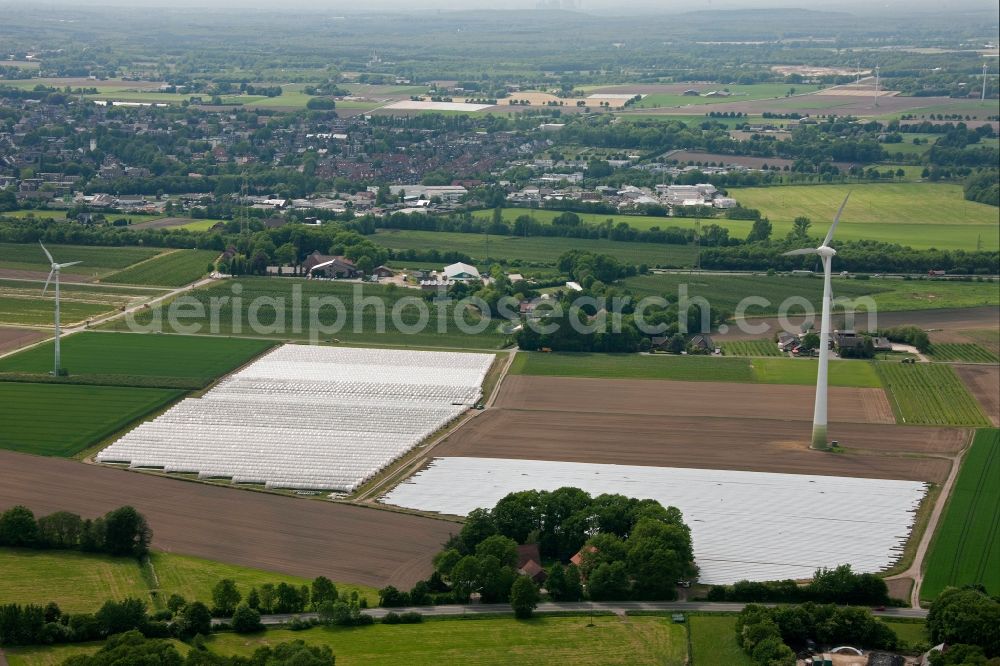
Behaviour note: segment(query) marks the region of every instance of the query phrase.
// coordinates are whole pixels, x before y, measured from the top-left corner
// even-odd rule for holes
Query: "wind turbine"
[[[784,253],[787,256],[818,254],[823,264],[824,277],[819,354],[812,437],[810,448],[821,450],[830,450],[827,435],[828,369],[830,346],[830,323],[832,298],[831,275],[831,260],[837,253],[830,245],[836,228],[850,195],[849,192],[840,207],[822,244],[816,248],[803,248]]]
[[[40,241],[39,243],[51,264],[50,272],[42,292],[43,296],[45,294],[54,274],[55,278],[55,313],[54,317],[55,325],[54,350],[54,365],[53,376],[60,376],[60,273],[61,269],[66,268],[82,262],[78,261],[60,264],[55,262],[52,256]]]

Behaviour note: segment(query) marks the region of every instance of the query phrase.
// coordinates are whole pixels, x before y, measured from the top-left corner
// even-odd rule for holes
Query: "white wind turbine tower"
[[[54,317],[55,325],[54,350],[54,366],[53,375],[59,376],[60,372],[60,269],[66,268],[81,263],[80,261],[71,262],[60,264],[56,263],[51,255],[40,241],[40,245],[51,264],[50,272],[42,292],[44,296],[52,279],[55,275],[55,313]]]
[[[818,366],[811,448],[819,450],[829,450],[827,435],[828,371],[831,338],[830,331],[831,306],[832,302],[831,271],[832,257],[838,253],[830,246],[837,224],[850,196],[849,192],[840,207],[823,242],[819,247],[798,249],[785,253],[786,256],[817,254],[822,259],[824,279]]]

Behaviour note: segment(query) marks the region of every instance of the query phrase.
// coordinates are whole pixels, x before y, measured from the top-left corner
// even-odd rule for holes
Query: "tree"
[[[629,586],[625,563],[621,561],[616,561],[609,563],[602,563],[595,568],[588,579],[588,589],[591,600],[598,601],[623,600],[629,597]]]
[[[167,609],[172,613],[176,615],[187,603],[185,599],[180,594],[172,593],[166,603]]]
[[[250,607],[246,604],[240,604],[236,608],[233,614],[231,625],[234,631],[238,633],[252,633],[263,629],[260,619],[260,613]]]
[[[335,662],[334,656],[329,646],[311,646],[300,640],[280,644],[274,647],[266,647],[258,648],[250,659],[250,664],[265,666],[275,666],[287,664],[297,666],[334,666]]]
[[[169,641],[147,639],[138,631],[129,631],[118,635],[110,637],[100,650],[91,655],[76,655],[62,662],[69,666],[103,666],[109,664],[143,664],[151,666],[182,666],[186,661]]]
[[[18,504],[4,512],[0,517],[0,545],[20,547],[34,546],[38,539],[38,526],[33,514],[28,508]]]
[[[467,553],[472,553],[480,542],[490,536],[497,533],[496,525],[488,509],[477,508],[469,513],[459,535],[466,554]]]
[[[126,555],[141,556],[147,553],[152,534],[145,519],[137,510],[130,506],[124,506],[109,513],[104,517],[105,535],[104,542],[106,551],[113,555]]]
[[[820,339],[818,334],[814,332],[810,332],[802,337],[800,341],[800,350],[808,352],[817,349],[820,345]]]
[[[981,590],[972,588],[947,588],[932,604],[927,617],[927,627],[934,643],[963,644],[980,646],[988,659],[1000,656],[1000,633],[996,629],[1000,624],[1000,601],[990,597]]]
[[[210,611],[204,603],[197,601],[188,604],[183,608],[178,624],[181,634],[190,637],[198,634],[207,635],[211,632],[211,628],[212,616]]]
[[[462,558],[453,568],[450,577],[452,588],[457,600],[467,600],[471,593],[478,590],[478,583],[480,576],[479,560],[474,556],[469,555]]]
[[[242,598],[242,596],[236,587],[235,581],[231,579],[220,579],[212,589],[213,613],[219,616],[231,616]]]
[[[317,608],[323,603],[328,602],[336,602],[339,597],[339,593],[334,583],[329,579],[323,576],[318,576],[312,583],[312,587],[311,598],[313,606]]]
[[[321,622],[328,625],[343,625],[347,623],[351,614],[350,606],[346,602],[340,601],[335,602],[325,601],[320,606],[318,612]]]
[[[807,240],[809,229],[811,226],[811,220],[803,216],[794,218],[793,223],[793,227],[789,234],[789,239],[802,240]]]
[[[271,583],[266,583],[261,586],[259,594],[259,610],[264,613],[270,613],[273,611],[276,598],[275,586]]]
[[[144,627],[147,621],[145,602],[132,598],[127,598],[120,602],[109,600],[105,602],[94,616],[100,624],[104,635],[110,635]]]
[[[772,225],[767,218],[761,218],[754,221],[753,225],[746,239],[746,243],[762,242],[770,239],[772,232]]]
[[[462,555],[456,548],[450,548],[438,553],[434,558],[435,571],[444,576],[449,576],[454,568],[455,564],[462,559]]]
[[[527,576],[519,575],[514,581],[510,591],[510,601],[516,617],[519,619],[526,619],[531,617],[538,604],[539,598],[538,590],[533,581]]]
[[[256,587],[252,587],[247,597],[246,602],[249,607],[255,610],[259,610],[261,601],[260,600],[260,596],[258,592]]]
[[[47,547],[61,549],[70,549],[75,548],[79,545],[84,523],[80,516],[66,511],[61,511],[37,519],[39,543]]]
[[[518,561],[517,542],[510,538],[498,534],[486,538],[476,546],[475,555],[481,559],[487,556],[492,556],[496,558],[502,566],[512,567],[516,567]]]

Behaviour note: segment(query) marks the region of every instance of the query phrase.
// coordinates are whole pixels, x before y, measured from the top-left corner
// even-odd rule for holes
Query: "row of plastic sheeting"
[[[649,498],[680,508],[691,531],[702,583],[728,584],[741,580],[803,579],[811,577],[818,568],[850,564],[856,572],[878,572],[891,566],[900,558],[927,488],[923,482],[738,471],[617,465],[511,459],[450,457],[433,459],[431,465],[391,491],[381,501],[401,507],[463,516],[476,507],[491,507],[508,493],[526,490],[553,490],[566,486],[578,487],[592,494],[616,493],[642,499]]]
[[[135,468],[155,468],[170,472],[196,474],[201,478],[229,478],[236,482],[297,489],[327,489],[351,493],[437,430],[447,425],[481,397],[481,384],[495,356],[488,354],[447,353],[284,345],[236,373],[199,398],[185,400],[158,417],[135,428],[97,455],[98,462],[126,463]]]

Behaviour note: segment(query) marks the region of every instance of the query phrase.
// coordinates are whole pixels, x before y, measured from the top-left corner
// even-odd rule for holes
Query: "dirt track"
[[[71,461],[0,451],[0,510],[21,503],[41,514],[68,509],[89,518],[130,503],[146,515],[154,533],[154,548],[283,573],[312,577],[323,574],[334,580],[379,587],[390,584],[406,589],[432,571],[431,559],[451,533],[458,531],[454,523],[373,509],[259,493],[164,478]]]
[[[995,426],[1000,426],[1000,366],[994,365],[953,365],[954,369],[972,394],[976,397],[986,414]]]
[[[0,327],[0,354],[15,350],[47,337],[49,334],[43,331],[13,327]]]
[[[506,378],[499,394],[497,405],[504,408],[616,414],[640,414],[666,416],[693,416],[743,418],[766,418],[812,422],[813,391],[810,387],[778,385],[640,380],[617,380],[513,375]],[[889,403],[882,389],[860,389],[833,387],[829,389],[831,419],[845,422],[894,424],[895,420]]]

